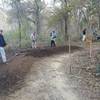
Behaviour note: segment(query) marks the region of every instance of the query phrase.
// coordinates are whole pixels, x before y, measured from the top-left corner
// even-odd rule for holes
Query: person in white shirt
[[[54,31],[53,30],[50,34],[51,40],[51,47],[56,47],[56,41],[57,33]]]
[[[30,36],[32,41],[32,48],[36,48],[36,33],[34,32],[30,34],[32,35]]]
[[[86,27],[83,31],[83,36],[82,41],[85,41],[86,39]]]

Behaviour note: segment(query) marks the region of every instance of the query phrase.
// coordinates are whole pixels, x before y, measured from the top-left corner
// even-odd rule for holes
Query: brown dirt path
[[[72,89],[70,88],[72,87],[70,82],[66,76],[62,68],[61,68],[63,64],[64,59],[66,58],[66,60],[68,59],[68,55],[64,54],[60,54],[62,55],[56,55],[51,57],[47,57],[43,59],[40,59],[39,63],[37,60],[34,64],[31,65],[33,66],[30,71],[30,73],[26,76],[25,81],[25,86],[19,90],[14,93],[10,94],[7,98],[4,98],[4,100],[80,100],[78,96],[77,97],[77,93],[74,93]]]
[[[83,91],[85,87],[86,83],[83,82],[83,85],[79,85],[78,83],[80,83],[80,80],[76,78],[69,74],[69,69],[70,62],[69,55],[66,53],[62,53],[55,55],[55,54],[43,57],[45,49],[42,50],[43,56],[42,54],[39,58],[38,54],[39,55],[38,51],[33,51],[35,52],[35,56],[30,56],[34,53],[33,52],[29,50],[27,54],[18,56],[12,61],[7,65],[0,65],[1,68],[0,73],[0,100],[95,100],[99,100],[99,98],[92,98],[92,99],[87,95],[91,95],[91,91],[87,92],[86,90],[84,91]],[[75,56],[72,58],[75,59],[77,59],[76,58],[78,54],[82,54],[82,52],[76,52],[71,54],[71,56]],[[72,63],[75,60],[71,60],[73,61],[70,63],[75,65],[73,66],[77,66],[77,63]],[[81,91],[85,92],[85,94],[80,92]],[[51,51],[53,52],[52,49]],[[85,54],[84,57],[86,56]],[[75,72],[77,72],[76,70]],[[66,73],[67,71],[68,73]]]

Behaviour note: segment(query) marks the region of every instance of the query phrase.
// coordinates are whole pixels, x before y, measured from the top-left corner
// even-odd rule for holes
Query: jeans
[[[51,47],[56,47],[56,44],[54,40],[51,40]]]
[[[36,48],[36,40],[32,40],[32,48]]]
[[[7,61],[5,51],[3,47],[0,47],[0,54],[4,63]]]

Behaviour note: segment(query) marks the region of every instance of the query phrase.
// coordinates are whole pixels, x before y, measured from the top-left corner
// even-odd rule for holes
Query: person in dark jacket
[[[6,46],[6,43],[3,36],[3,30],[0,30],[0,54],[2,58],[3,63],[6,63],[7,62],[6,55],[4,47]]]

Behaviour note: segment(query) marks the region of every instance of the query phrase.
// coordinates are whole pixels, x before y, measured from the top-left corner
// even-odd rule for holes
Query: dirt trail
[[[16,58],[7,65],[0,65],[1,68],[0,73],[0,100],[100,100],[100,95],[99,97],[100,91],[100,87],[97,87],[100,81],[99,77],[98,80],[92,74],[88,72],[87,68],[89,67],[92,68],[91,64],[92,65],[94,65],[93,69],[95,69],[95,64],[96,59],[91,62],[89,58],[89,53],[85,53],[87,52],[85,50],[81,51],[73,52],[71,55],[72,58],[71,59],[72,62],[70,63],[69,54],[67,53],[65,53],[65,49],[61,48],[57,51],[57,52],[55,55],[56,50],[50,49],[34,50],[35,51],[32,50],[26,51],[25,54],[18,55]],[[75,74],[69,74],[69,69],[70,64],[73,68],[72,71]],[[92,90],[91,84],[93,84],[94,84],[95,82],[96,88],[93,86],[94,87],[96,91]],[[100,49],[96,50],[93,51],[95,52],[99,52],[95,55],[99,55],[99,54]],[[78,70],[81,70],[81,73],[79,73],[80,71]],[[94,81],[97,80],[98,82]],[[62,51],[63,49],[64,51],[64,52]],[[76,75],[75,77],[73,76]],[[77,74],[78,72],[78,76]]]
[[[25,82],[25,86],[21,89],[12,94],[7,97],[3,97],[2,95],[2,99],[0,99],[1,100],[80,100],[77,94],[74,93],[70,82],[68,78],[67,78],[63,68],[62,69],[64,59],[66,59],[66,61],[68,61],[69,56],[65,54],[53,56],[51,57],[47,57],[43,59],[40,59],[39,63],[38,61],[33,64],[29,74],[26,77]]]

